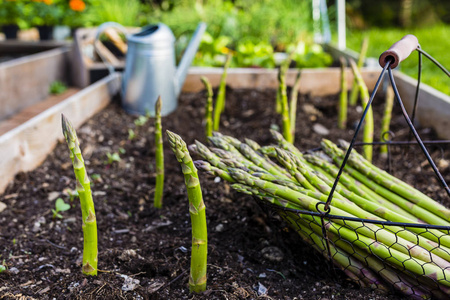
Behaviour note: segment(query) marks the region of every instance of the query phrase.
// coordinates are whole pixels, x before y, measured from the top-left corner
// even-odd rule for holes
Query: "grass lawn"
[[[450,69],[450,25],[437,25],[429,28],[407,29],[385,29],[375,28],[365,31],[353,31],[347,33],[347,47],[358,52],[359,52],[362,39],[367,35],[369,38],[369,47],[367,56],[378,58],[382,52],[386,50],[395,42],[399,40],[406,34],[413,34],[418,38],[421,48],[432,56],[447,69]],[[437,67],[433,63],[423,56],[422,82],[427,84],[450,96],[450,79]],[[399,65],[398,69],[412,77],[417,79],[418,69],[418,56],[417,52],[413,52],[408,58]]]

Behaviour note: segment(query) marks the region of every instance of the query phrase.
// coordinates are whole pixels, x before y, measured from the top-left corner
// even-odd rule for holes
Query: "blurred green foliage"
[[[146,24],[145,18],[149,10],[149,5],[144,5],[138,0],[91,0],[91,5],[83,16],[85,22],[85,26],[97,26],[105,22],[116,22],[124,26],[134,26],[138,27]]]
[[[318,45],[313,46],[311,33],[312,25],[310,5],[309,1],[298,1],[294,0],[274,1],[267,0],[255,1],[238,0],[232,1],[220,0],[198,1],[191,0],[183,1],[171,1],[161,1],[159,6],[153,6],[153,10],[148,19],[149,23],[161,22],[167,24],[173,31],[177,39],[177,47],[178,59],[189,42],[189,37],[200,22],[205,22],[207,26],[207,31],[203,37],[197,56],[192,64],[203,66],[222,66],[228,53],[233,53],[232,67],[257,67],[273,68],[275,64],[274,52],[284,51],[295,46],[299,43],[305,44],[305,50],[322,50]],[[308,66],[313,67],[330,65],[331,57],[322,51],[314,51],[314,53],[299,53],[295,60],[299,67]],[[313,63],[320,62],[320,66]]]
[[[369,38],[369,47],[367,56],[377,58],[395,42],[399,40],[407,34],[413,34],[418,38],[421,48],[439,61],[442,65],[448,69],[450,68],[450,57],[447,50],[450,49],[450,25],[439,24],[431,27],[405,29],[383,28],[374,28],[362,31],[351,31],[347,36],[347,47],[358,52],[362,40],[366,34]],[[423,82],[449,95],[450,95],[450,79],[437,67],[430,61],[423,56],[422,82]],[[417,52],[413,52],[405,61],[401,62],[397,69],[416,79],[418,72],[418,56]]]

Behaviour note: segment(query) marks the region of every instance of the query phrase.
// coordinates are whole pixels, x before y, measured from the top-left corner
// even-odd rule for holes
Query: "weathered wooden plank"
[[[416,112],[416,118],[419,122],[421,126],[433,128],[441,139],[450,139],[450,96],[436,90],[427,85],[422,83],[420,87],[418,106]],[[411,113],[413,108],[417,81],[414,79],[400,72],[395,72],[394,76],[401,98],[404,103],[407,110]]]
[[[67,72],[69,48],[58,48],[4,62],[0,64],[0,85],[2,88],[0,95],[0,121],[16,113],[26,107],[34,104],[46,98],[49,94],[49,87],[52,82],[56,80],[66,80],[68,76]]]
[[[0,136],[0,180],[0,192],[3,192],[7,185],[14,177],[19,172],[32,170],[41,164],[48,154],[52,151],[58,140],[63,138],[60,124],[61,113],[64,113],[71,121],[76,128],[97,112],[104,108],[110,101],[113,95],[116,94],[120,86],[120,75],[115,73],[84,89],[61,102],[51,107],[29,120],[8,132]]]
[[[54,95],[49,97],[45,100],[39,102],[24,109],[18,113],[9,118],[5,120],[0,122],[0,135],[1,135],[16,127],[49,108],[64,100],[79,91],[79,89],[74,88],[70,88],[63,93],[59,95]]]
[[[300,93],[308,93],[314,96],[320,96],[338,93],[340,89],[339,83],[340,73],[340,68],[329,68],[325,69],[303,69],[300,82]],[[278,86],[277,76],[279,72],[275,69],[245,69],[241,68],[233,69],[228,69],[227,85],[233,88],[254,88],[263,89],[267,88],[272,89]],[[218,87],[223,70],[222,68],[190,68],[189,72],[183,87],[183,92],[197,92],[203,89],[204,87],[200,80],[201,75],[207,77],[214,87]],[[380,71],[376,69],[362,70],[363,77],[370,90],[374,86]],[[287,74],[287,86],[293,86],[298,70],[294,69],[290,69]],[[349,71],[348,78],[349,83],[353,80],[353,76]]]

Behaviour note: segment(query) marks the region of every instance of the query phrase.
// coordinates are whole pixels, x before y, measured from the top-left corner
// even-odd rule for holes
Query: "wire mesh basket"
[[[403,38],[380,56],[380,64],[383,68],[359,123],[352,140],[348,146],[335,180],[327,201],[319,202],[313,211],[309,211],[283,207],[276,199],[269,197],[254,197],[265,209],[275,212],[309,244],[340,269],[352,280],[363,287],[369,287],[387,291],[394,289],[411,298],[427,298],[450,299],[450,226],[444,226],[414,223],[404,223],[357,218],[340,215],[333,215],[330,208],[336,188],[353,149],[357,145],[356,138],[383,77],[387,72],[398,103],[414,138],[414,143],[410,140],[395,143],[389,140],[372,144],[401,145],[418,144],[446,194],[450,197],[450,189],[435,164],[424,143],[419,136],[413,124],[418,100],[422,59],[423,54],[431,60],[449,76],[449,72],[435,60],[421,49],[416,38],[410,35]],[[396,86],[392,70],[414,50],[419,51],[419,74],[413,111],[411,118],[407,114]],[[439,143],[448,144],[450,141],[433,141],[429,143]]]
[[[261,147],[256,142],[246,139],[245,144],[235,138],[218,133],[207,139],[213,146],[209,148],[198,141],[188,149],[205,159],[194,162],[196,167],[230,182],[235,190],[255,197],[268,211],[275,212],[309,244],[361,286],[385,290],[395,289],[411,298],[425,298],[450,299],[450,209],[439,203],[395,177],[381,170],[352,150],[354,146],[367,144],[356,142],[357,136],[384,76],[388,72],[394,94],[415,142],[390,140],[370,144],[385,144],[389,149],[395,145],[418,145],[441,186],[445,197],[450,197],[450,190],[413,124],[419,95],[420,75],[418,81],[412,117],[407,114],[395,83],[392,68],[415,50],[419,50],[419,62],[423,54],[428,57],[449,76],[449,72],[422,50],[414,36],[406,36],[379,57],[383,69],[368,100],[351,142],[338,146],[327,140],[322,141],[321,148],[308,151],[324,150],[325,158],[316,152],[303,154],[289,142],[278,131],[270,131],[279,144]],[[449,145],[449,141],[432,141],[433,144],[440,143]],[[276,157],[278,164],[270,159]]]

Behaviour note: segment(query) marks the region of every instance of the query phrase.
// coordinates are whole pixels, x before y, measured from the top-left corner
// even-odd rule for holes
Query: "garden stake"
[[[160,95],[155,104],[155,148],[156,170],[156,179],[154,199],[154,208],[162,208],[162,200],[164,188],[164,154],[162,133],[161,118],[161,113],[162,103]]]
[[[97,225],[93,199],[90,187],[90,181],[88,177],[79,145],[79,141],[77,137],[76,132],[69,120],[62,114],[62,127],[64,136],[68,145],[76,179],[76,189],[79,195],[82,214],[82,223],[84,242],[82,268],[82,272],[87,275],[97,275],[98,254],[97,237]]]
[[[206,290],[207,272],[207,229],[205,211],[205,206],[203,200],[201,188],[196,168],[193,162],[186,145],[180,136],[167,130],[166,132],[169,140],[170,146],[181,166],[184,175],[189,201],[189,210],[191,218],[192,228],[192,239],[191,262],[189,282],[189,291],[198,293]]]
[[[368,47],[369,41],[368,37],[365,37],[362,42],[361,47],[360,53],[358,58],[357,67],[359,71],[363,66],[367,51]],[[358,95],[358,90],[359,92],[358,84],[356,78],[355,78],[353,82],[352,90],[350,95],[349,104],[353,106],[357,105]]]
[[[338,128],[340,129],[344,129],[346,128],[347,118],[347,108],[348,96],[347,83],[346,68],[347,64],[345,58],[341,56],[340,60],[341,66],[341,88],[339,102],[338,124]]]
[[[289,114],[291,133],[292,137],[295,138],[296,125],[297,107],[299,89],[300,87],[301,71],[299,71],[296,78],[295,82],[292,88],[290,98]]]
[[[381,127],[381,135],[380,140],[384,140],[385,138],[385,134],[389,133],[390,129],[390,125],[392,112],[394,101],[394,92],[392,88],[393,87],[388,86],[386,93],[385,104],[385,108],[382,120]],[[388,146],[385,144],[380,146],[380,153],[384,155],[387,155],[388,151]]]
[[[370,106],[367,112],[363,130],[363,142],[369,144],[363,146],[363,152],[364,156],[368,161],[372,162],[373,147],[374,146],[370,145],[373,141],[374,130],[373,111],[372,107]],[[366,85],[359,70],[358,69],[354,61],[350,58],[350,63],[353,73],[358,84],[361,97],[361,101],[364,109],[366,108],[369,102],[370,96]]]
[[[226,90],[226,85],[227,71],[230,65],[232,56],[233,55],[229,54],[225,63],[224,68],[219,86],[215,105],[214,110],[214,114],[213,125],[214,131],[218,131],[219,130],[220,118],[221,114],[224,110],[225,108]]]
[[[206,77],[202,76],[201,79],[207,91],[207,98],[205,112],[205,131],[206,137],[212,136],[213,128],[213,119],[212,115],[213,111],[213,91],[211,85],[209,81]]]

